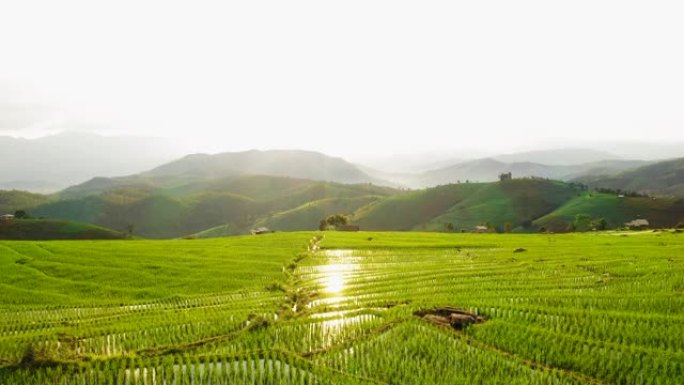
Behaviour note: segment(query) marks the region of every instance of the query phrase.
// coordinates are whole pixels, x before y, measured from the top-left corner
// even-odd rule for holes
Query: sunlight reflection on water
[[[348,333],[350,329],[362,324],[373,321],[377,316],[373,314],[358,314],[360,309],[334,310],[354,305],[356,298],[350,289],[354,279],[361,269],[361,257],[352,250],[327,250],[318,255],[323,257],[322,264],[314,268],[315,280],[322,296],[311,302],[309,306],[315,309],[321,305],[324,312],[311,314],[311,318],[319,321],[311,323],[311,333],[316,336],[323,347],[328,347],[342,341]]]
[[[354,271],[358,269],[358,264],[354,263],[356,259],[353,255],[353,250],[330,250],[323,252],[328,258],[328,263],[320,266],[316,269],[320,275],[318,281],[322,288],[323,294],[341,295],[348,286],[350,278]]]
[[[333,263],[325,265],[319,267],[318,270],[321,275],[319,282],[323,287],[323,292],[327,294],[340,294],[348,285],[348,281],[353,272],[358,268],[359,265],[347,263]]]

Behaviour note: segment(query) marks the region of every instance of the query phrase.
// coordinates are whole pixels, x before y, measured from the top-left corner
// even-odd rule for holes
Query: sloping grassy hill
[[[524,230],[529,230],[533,220],[552,211],[563,204],[574,196],[578,194],[578,190],[573,186],[565,183],[555,181],[518,179],[502,182],[486,184],[478,192],[459,202],[443,214],[432,219],[423,228],[429,230],[443,230],[446,223],[451,223],[456,230],[461,229],[469,230],[478,225],[488,223],[503,232],[504,224],[509,223],[515,228],[520,227]]]
[[[455,229],[471,230],[476,225],[488,223],[500,228],[508,221],[515,227],[521,226],[528,227],[534,219],[551,212],[578,193],[575,187],[566,183],[532,179],[520,179],[503,182],[448,185],[394,196],[362,209],[356,213],[355,219],[364,229],[375,230],[431,230],[444,231],[446,223],[451,223]]]
[[[650,220],[654,226],[673,226],[684,219],[680,214],[681,203],[675,200],[625,198],[619,202],[617,197],[593,195],[597,199],[584,201],[577,196],[588,196],[579,185],[541,179],[516,179],[502,182],[453,184],[415,191],[403,191],[367,184],[350,185],[301,179],[266,176],[240,176],[196,183],[170,185],[166,188],[158,188],[146,183],[115,187],[104,192],[71,199],[53,200],[45,199],[46,203],[30,209],[32,216],[91,223],[125,233],[132,226],[134,235],[149,238],[175,238],[194,234],[199,237],[243,234],[253,227],[265,226],[280,231],[306,230],[317,229],[320,219],[335,213],[353,214],[353,221],[361,226],[362,230],[383,230],[470,231],[477,225],[487,223],[502,232],[508,223],[516,231],[536,232],[541,226],[553,231],[564,231],[568,222],[578,214],[588,214],[594,218],[605,218],[612,229],[639,216]]]
[[[132,225],[136,236],[155,238],[174,238],[197,233],[219,226],[223,229],[218,233],[243,234],[258,222],[281,212],[291,210],[307,203],[327,199],[346,199],[370,196],[382,197],[396,193],[394,189],[367,184],[349,185],[301,179],[266,176],[244,176],[186,185],[173,185],[170,189],[153,187],[147,183],[116,187],[101,193],[53,202],[35,208],[32,214],[46,217],[82,221],[124,231]],[[287,229],[300,228],[300,222],[287,227]],[[307,223],[304,228],[311,228]],[[316,223],[322,218],[316,218]]]
[[[32,193],[23,191],[13,190],[0,190],[0,215],[7,214],[11,214],[18,210],[29,210],[36,206],[49,202],[51,198],[46,195]]]
[[[9,240],[65,240],[88,239],[122,239],[126,237],[123,233],[118,232],[105,228],[93,225],[70,221],[38,219],[18,219],[10,221],[0,222],[0,239]]]
[[[258,222],[256,226],[264,226],[273,230],[282,231],[313,230],[318,229],[320,220],[330,215],[340,213],[350,215],[360,208],[382,199],[380,196],[361,196],[363,197],[343,198],[330,198],[313,201],[290,210],[284,211],[268,217],[263,220]]]
[[[565,231],[569,223],[573,221],[577,214],[587,214],[595,219],[602,218],[606,219],[609,228],[620,228],[627,222],[637,218],[643,218],[648,220],[652,227],[673,227],[684,220],[684,199],[661,198],[655,199],[644,197],[629,197],[619,198],[616,194],[585,193],[580,196],[575,197],[553,212],[534,220],[534,226],[538,228],[543,227],[550,231],[558,232]]]
[[[410,230],[416,228],[440,215],[458,203],[466,199],[486,187],[485,183],[477,184],[453,184],[417,191],[407,192],[384,199],[361,209],[355,213],[354,222],[359,224],[363,230]]]
[[[642,192],[653,195],[663,195],[684,196],[684,158],[681,158],[648,165],[620,173],[578,178],[577,180],[593,187],[599,187],[617,190]]]

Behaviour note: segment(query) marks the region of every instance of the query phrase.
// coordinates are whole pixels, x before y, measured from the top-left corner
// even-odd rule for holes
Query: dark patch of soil
[[[440,308],[416,310],[413,314],[426,321],[440,325],[449,326],[457,330],[461,330],[472,324],[482,323],[486,321],[486,318],[466,311],[465,310],[452,307],[438,307]]]
[[[524,248],[517,248],[512,252],[517,253],[525,252],[528,251]]]
[[[390,301],[383,304],[380,306],[388,309],[401,305],[406,305],[411,303],[412,301],[409,299],[405,300],[399,301]]]

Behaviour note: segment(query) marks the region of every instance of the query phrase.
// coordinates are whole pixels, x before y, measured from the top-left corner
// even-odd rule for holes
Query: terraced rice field
[[[435,234],[419,233],[326,233],[274,234],[266,236],[184,241],[24,242],[0,242],[2,302],[0,313],[0,384],[487,384],[684,384],[684,233],[607,233],[560,235]],[[433,308],[459,308],[484,322],[456,328],[421,315]]]

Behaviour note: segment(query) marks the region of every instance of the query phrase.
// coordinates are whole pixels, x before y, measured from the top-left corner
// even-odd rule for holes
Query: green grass
[[[355,213],[354,219],[363,229],[372,230],[404,231],[413,229],[429,221],[445,212],[450,208],[486,187],[487,184],[477,184],[446,185],[424,190],[408,192],[390,197],[372,204],[361,209]]]
[[[320,220],[330,215],[342,213],[350,216],[358,209],[381,199],[383,197],[377,196],[359,196],[361,197],[343,198],[328,198],[309,202],[290,210],[283,211],[257,222],[256,226],[265,226],[274,230],[281,231],[290,231],[315,230],[319,228]]]
[[[192,177],[139,177],[117,180],[94,180],[77,188],[85,191],[83,196],[69,190],[60,197],[32,196],[0,191],[0,204],[5,200],[13,207],[20,207],[19,202],[31,201],[35,206],[28,209],[31,215],[90,223],[124,232],[132,225],[134,236],[148,238],[174,238],[190,236],[202,237],[246,234],[252,228],[265,226],[278,231],[316,230],[320,220],[329,215],[339,213],[349,214],[362,230],[395,231],[433,231],[470,232],[478,225],[488,224],[501,233],[510,226],[515,232],[538,232],[542,227],[555,232],[565,231],[570,221],[578,214],[587,214],[596,219],[605,217],[610,228],[620,228],[625,222],[639,217],[648,219],[655,227],[671,227],[684,220],[684,200],[676,198],[625,198],[619,201],[616,195],[591,193],[592,199],[587,199],[589,194],[574,184],[541,179],[515,179],[507,182],[454,184],[414,191],[404,191],[367,184],[349,185],[300,179],[258,175],[196,180]],[[89,195],[90,187],[96,191],[104,185],[108,187],[102,192]],[[38,198],[46,200],[41,204],[36,203]]]
[[[16,219],[10,221],[0,222],[0,239],[15,240],[53,240],[84,239],[120,239],[125,238],[125,234],[98,226],[78,222],[41,219]]]
[[[617,228],[624,227],[625,223],[638,218],[644,218],[648,220],[653,228],[662,228],[673,227],[684,219],[684,200],[671,198],[628,197],[620,198],[615,194],[585,193],[571,200],[553,212],[535,220],[534,225],[538,227],[544,227],[551,231],[565,231],[569,223],[573,221],[576,214],[588,214],[593,218],[605,218],[609,228]]]
[[[0,303],[7,305],[78,305],[135,303],[142,301],[153,301],[178,295],[189,296],[241,290],[262,290],[266,284],[281,277],[281,267],[297,253],[304,250],[310,234],[291,233],[204,240],[179,240],[162,242],[142,240],[110,241],[44,242],[0,242],[0,260],[2,272],[0,283],[5,289],[0,295]]]
[[[511,223],[513,227],[530,227],[534,219],[551,212],[577,194],[576,188],[568,184],[544,180],[520,179],[497,183],[476,183],[447,185],[429,189],[392,196],[360,210],[355,214],[355,219],[363,229],[374,230],[390,230],[445,231],[447,223],[451,223],[456,231],[464,230],[469,231],[478,225],[488,223],[502,231],[505,223]]]
[[[512,180],[507,182],[486,184],[484,188],[455,205],[443,214],[433,219],[427,224],[426,229],[433,230],[444,230],[444,223],[452,223],[456,229],[464,229],[469,230],[480,224],[489,223],[502,232],[505,223],[509,223],[514,227],[529,231],[530,224],[534,219],[551,212],[576,195],[577,191],[571,186],[565,183],[542,180]]]
[[[104,241],[0,242],[0,382],[4,384],[83,383],[139,384],[165,381],[180,384],[250,383],[261,384],[426,384],[480,383],[493,384],[683,384],[684,378],[684,280],[684,233],[666,232],[613,232],[574,234],[467,234],[358,232],[325,232],[319,245],[310,240],[322,233],[306,232],[198,240],[154,241]],[[486,317],[486,321],[459,331],[422,320],[413,311],[451,305]]]
[[[316,211],[304,210],[293,213],[289,212],[309,203],[320,201],[317,205],[322,213],[335,209],[347,209],[353,212],[361,204],[369,202],[368,196],[382,197],[396,193],[394,189],[366,184],[349,185],[301,179],[267,176],[238,176],[197,181],[190,176],[188,178],[170,177],[159,178],[143,177],[116,179],[96,179],[63,192],[60,200],[51,201],[31,209],[31,215],[91,223],[122,231],[132,225],[136,236],[148,238],[176,238],[198,233],[226,235],[226,229],[230,235],[242,234],[281,213],[285,216],[276,223],[276,227],[291,230],[316,229],[321,218],[316,218],[314,227],[310,226]],[[212,231],[216,226],[223,230]],[[291,224],[287,218],[292,218]]]

